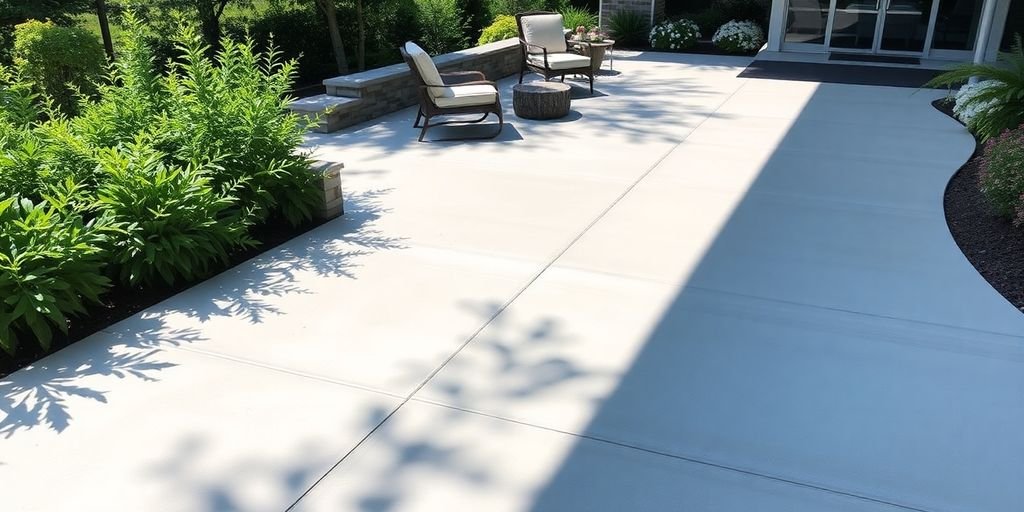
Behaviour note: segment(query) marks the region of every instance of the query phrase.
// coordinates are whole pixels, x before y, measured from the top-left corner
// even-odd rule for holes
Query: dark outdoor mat
[[[829,61],[852,61],[857,62],[880,63],[920,65],[920,59],[915,57],[883,55],[872,55],[832,52],[829,56]]]
[[[741,78],[752,78],[849,84],[919,88],[943,71],[933,70],[835,64],[770,61],[754,61],[737,76]]]

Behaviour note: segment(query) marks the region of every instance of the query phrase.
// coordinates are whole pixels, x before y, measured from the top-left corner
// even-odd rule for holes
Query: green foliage
[[[1013,217],[1016,225],[1024,224],[1024,127],[1008,130],[988,140],[984,147],[979,176],[980,188],[990,203],[999,214]]]
[[[648,20],[634,11],[620,10],[612,15],[609,19],[609,28],[612,38],[614,38],[619,46],[624,47],[631,48],[641,47],[647,44],[648,34]]]
[[[955,86],[965,83],[972,77],[977,77],[982,80],[991,80],[996,82],[991,86],[986,88],[966,101],[965,107],[986,105],[991,102],[991,106],[982,109],[968,121],[968,128],[983,141],[995,136],[1005,130],[1015,128],[1024,123],[1024,43],[1018,33],[1010,52],[1001,53],[997,64],[961,64],[928,82],[925,87]]]
[[[714,8],[709,8],[687,15],[686,17],[696,23],[701,33],[706,36],[712,35],[721,26],[733,18]]]
[[[436,55],[463,49],[469,45],[465,34],[467,27],[463,14],[455,0],[415,0],[419,10],[420,40],[425,50],[430,53]]]
[[[0,348],[13,355],[22,340],[33,339],[45,350],[49,349],[55,330],[67,333],[67,316],[85,313],[85,304],[99,302],[99,296],[109,287],[109,280],[103,275],[104,253],[102,249],[107,232],[102,219],[84,223],[82,216],[63,209],[68,197],[76,193],[75,185],[70,184],[62,195],[51,197],[47,204],[36,204],[29,200],[10,197],[0,200]]]
[[[97,98],[79,98],[79,117],[43,116],[34,85],[12,70],[0,66],[0,100],[7,106],[0,113],[0,345],[5,351],[15,351],[19,340],[34,338],[46,349],[55,329],[66,329],[67,315],[83,313],[86,302],[95,302],[110,283],[103,275],[117,275],[128,286],[170,284],[199,278],[225,263],[232,250],[253,244],[248,231],[254,224],[280,218],[295,223],[311,218],[320,193],[309,167],[308,153],[299,150],[307,124],[285,110],[296,64],[282,61],[274,51],[259,55],[251,42],[224,41],[215,61],[194,29],[183,28],[176,39],[180,56],[161,75],[141,24],[129,13],[119,57],[99,86]]]
[[[216,190],[208,177],[211,169],[196,166],[172,167],[164,163],[164,156],[153,149],[148,142],[141,138],[125,148],[112,148],[100,150],[97,161],[107,178],[98,192],[100,210],[125,234],[112,242],[111,254],[113,262],[119,266],[119,277],[124,283],[153,285],[159,278],[169,286],[179,279],[188,281],[205,276],[216,261],[226,265],[229,252],[236,247],[253,245],[247,233],[249,219],[239,213],[233,189]]]
[[[563,17],[563,24],[565,28],[576,30],[578,26],[583,26],[587,32],[598,26],[598,22],[597,15],[585,8],[572,6],[563,7],[559,12]]]
[[[484,29],[477,43],[481,45],[489,43],[518,37],[518,30],[515,18],[509,15],[499,15],[492,24]]]
[[[52,99],[56,107],[66,113],[75,113],[75,93],[91,94],[95,92],[94,82],[101,76],[105,61],[105,55],[101,44],[95,35],[84,29],[58,26],[51,22],[28,21],[16,27],[13,56],[15,63],[23,75],[39,86],[40,92]]]
[[[491,23],[493,19],[488,10],[485,0],[459,0],[458,6],[464,15],[467,28],[465,35],[468,41],[476,40],[481,34],[483,29]]]
[[[303,4],[273,7],[250,18],[234,17],[225,21],[224,30],[227,36],[237,41],[243,41],[248,37],[257,42],[258,50],[269,51],[271,42],[280,52],[283,59],[297,60],[300,73],[297,80],[301,83],[310,83],[338,73],[332,51],[331,42],[326,23],[312,1]],[[354,48],[355,41],[345,41],[346,48]]]
[[[495,18],[500,15],[509,15],[514,16],[515,14],[530,11],[543,11],[560,12],[570,5],[568,0],[489,0],[488,6],[491,16]]]

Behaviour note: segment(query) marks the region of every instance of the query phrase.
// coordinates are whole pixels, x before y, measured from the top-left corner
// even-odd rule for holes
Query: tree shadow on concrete
[[[379,200],[388,190],[375,190],[345,196],[346,214],[172,297],[134,316],[82,340],[0,380],[0,437],[9,438],[21,431],[42,427],[61,433],[72,425],[73,415],[68,398],[78,397],[106,404],[110,397],[101,383],[106,379],[124,379],[157,380],[159,372],[174,365],[161,357],[161,350],[197,343],[206,339],[200,327],[173,327],[166,322],[171,315],[182,315],[204,322],[218,316],[241,317],[252,323],[262,323],[268,315],[288,314],[274,306],[272,299],[287,295],[313,293],[297,283],[297,275],[310,273],[323,277],[356,278],[357,258],[379,251],[404,248],[403,240],[379,232],[373,223],[387,212]]]

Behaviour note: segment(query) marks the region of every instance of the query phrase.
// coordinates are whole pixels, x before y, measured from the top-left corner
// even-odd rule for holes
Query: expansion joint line
[[[726,97],[718,106],[664,153],[603,210],[580,231],[553,257],[507,300],[449,356],[435,369],[384,418],[337,462],[321,476],[284,511],[289,512],[329,474],[341,464],[403,407],[493,322],[499,316],[601,220],[631,192],[693,133],[718,112],[721,107],[746,86],[745,81]]]

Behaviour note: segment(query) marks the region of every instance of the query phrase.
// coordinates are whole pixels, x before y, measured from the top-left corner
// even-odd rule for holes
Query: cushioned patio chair
[[[584,75],[589,78],[590,92],[593,93],[594,73],[590,57],[581,53],[581,49],[590,45],[585,42],[567,41],[563,25],[563,18],[561,14],[542,11],[530,11],[516,15],[522,59],[522,66],[518,83],[522,83],[525,72],[531,70],[541,74],[548,80],[559,76],[564,83],[565,76],[572,74]]]
[[[419,110],[413,126],[420,127],[419,121],[424,120],[418,140],[422,142],[429,128],[449,124],[473,124],[482,122],[492,113],[498,116],[497,130],[493,135],[462,137],[461,140],[495,138],[503,129],[503,114],[498,91],[494,82],[487,80],[483,73],[472,71],[440,74],[429,55],[415,43],[407,42],[400,51],[418,85]],[[458,119],[431,123],[432,118],[441,116],[466,115],[483,114],[479,119],[471,120]]]

